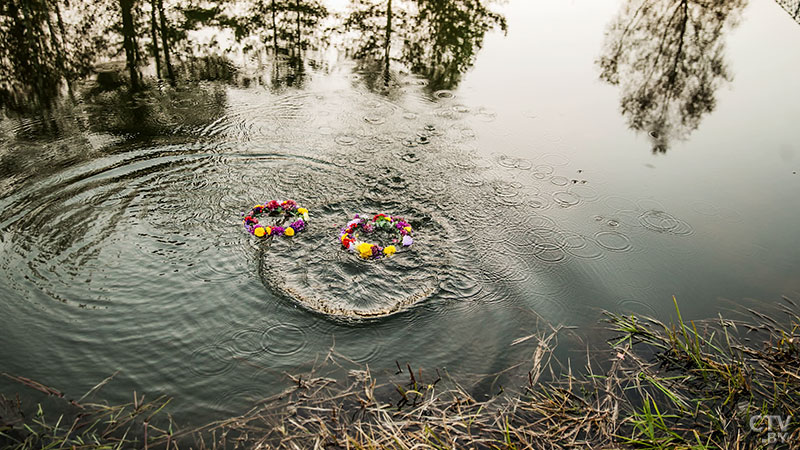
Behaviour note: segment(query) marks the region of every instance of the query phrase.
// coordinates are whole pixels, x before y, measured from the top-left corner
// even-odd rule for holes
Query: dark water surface
[[[127,399],[132,390],[175,396],[174,412],[185,422],[234,413],[285,387],[283,372],[293,372],[326,355],[330,348],[377,371],[393,370],[395,361],[467,374],[495,373],[527,355],[510,343],[535,331],[536,314],[552,323],[580,327],[589,340],[603,310],[643,313],[666,319],[673,313],[672,294],[680,301],[684,318],[708,318],[726,311],[769,304],[800,292],[800,152],[798,75],[800,71],[800,25],[792,19],[792,5],[761,0],[721,2],[719,7],[669,1],[514,1],[491,8],[506,18],[508,33],[491,24],[469,54],[434,69],[412,66],[437,60],[426,48],[393,60],[387,79],[382,64],[369,65],[333,37],[329,46],[308,47],[300,68],[232,52],[229,64],[199,66],[200,75],[171,84],[150,79],[139,93],[101,85],[105,76],[92,75],[74,84],[49,106],[5,107],[0,124],[1,370],[45,382],[78,396],[117,369],[122,373],[103,393],[112,401]],[[337,230],[356,213],[401,215],[415,225],[416,241],[410,252],[368,263],[339,249]],[[293,238],[260,243],[242,229],[240,214],[259,202],[292,198],[311,210],[310,230]],[[20,388],[0,379],[2,393]],[[331,11],[346,11],[347,4],[331,3]]]

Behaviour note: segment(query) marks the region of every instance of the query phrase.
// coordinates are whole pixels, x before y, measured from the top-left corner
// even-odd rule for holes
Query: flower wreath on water
[[[273,236],[284,236],[291,237],[298,233],[303,231],[307,225],[309,218],[309,213],[306,208],[298,207],[298,204],[293,200],[287,200],[280,203],[275,199],[265,204],[256,205],[248,212],[243,215],[243,223],[246,230],[255,236],[261,238]],[[266,214],[269,217],[282,218],[284,224],[286,220],[292,220],[289,226],[285,227],[278,225],[266,225],[260,224],[258,218]]]
[[[375,215],[371,220],[363,218],[356,214],[340,232],[339,238],[343,247],[351,252],[356,253],[363,259],[378,259],[390,256],[398,251],[397,244],[403,247],[410,247],[413,243],[412,226],[401,218],[380,214]],[[382,248],[379,245],[359,240],[359,232],[363,234],[370,234],[380,230],[392,233],[392,244]]]

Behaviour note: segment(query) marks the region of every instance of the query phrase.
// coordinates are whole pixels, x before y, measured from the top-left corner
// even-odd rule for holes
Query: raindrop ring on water
[[[603,231],[595,234],[595,241],[602,247],[608,250],[616,252],[623,252],[631,250],[632,246],[628,237],[621,233],[614,231]]]
[[[356,214],[352,220],[340,231],[339,238],[343,247],[353,253],[357,253],[363,259],[378,259],[391,256],[397,252],[397,243],[403,248],[408,248],[413,244],[412,229],[411,225],[398,217],[392,217],[381,213],[376,215],[370,220],[363,218]],[[384,231],[391,235],[391,244],[384,247],[367,242],[358,240],[359,231],[364,234],[371,234],[377,231]]]
[[[452,91],[448,90],[438,90],[433,93],[433,96],[438,99],[451,99],[455,97],[455,95]]]
[[[277,324],[267,329],[263,335],[261,345],[269,353],[278,356],[287,356],[295,354],[303,350],[307,344],[307,339],[306,334],[302,329],[295,325],[289,324]]]
[[[280,203],[276,200],[272,200],[263,205],[259,204],[243,215],[243,223],[246,231],[259,238],[278,236],[292,237],[297,233],[305,230],[309,219],[309,211],[305,208],[299,207],[295,201],[290,199]],[[278,219],[278,223],[268,226],[259,223],[258,217],[262,216],[266,213],[267,217],[271,217]],[[294,220],[286,227],[281,226],[288,220]]]

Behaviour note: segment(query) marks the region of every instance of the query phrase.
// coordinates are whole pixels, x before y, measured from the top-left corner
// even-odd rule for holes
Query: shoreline
[[[0,447],[25,449],[46,447],[101,448],[368,448],[373,449],[448,448],[624,448],[763,449],[800,447],[800,307],[786,296],[776,318],[750,309],[750,320],[719,319],[684,322],[676,300],[677,321],[666,323],[644,316],[606,313],[605,329],[614,335],[604,350],[599,347],[576,367],[577,361],[558,362],[553,356],[562,327],[522,338],[535,346],[531,358],[507,369],[519,383],[516,389],[500,386],[500,391],[486,400],[479,400],[447,372],[398,364],[394,380],[373,376],[368,366],[348,370],[342,357],[331,350],[320,367],[302,375],[288,375],[292,385],[279,394],[262,400],[245,414],[180,431],[163,410],[171,400],[164,396],[148,402],[134,394],[132,403],[112,406],[90,400],[113,376],[101,382],[79,400],[67,400],[61,392],[26,378],[2,375],[63,402],[74,412],[59,417],[40,408],[34,417],[25,416],[19,398],[0,397]],[[348,372],[344,379],[329,378],[317,372],[330,363]]]

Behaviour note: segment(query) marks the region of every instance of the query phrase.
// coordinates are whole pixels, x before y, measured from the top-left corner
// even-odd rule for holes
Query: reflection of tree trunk
[[[53,0],[53,8],[55,12],[57,23],[59,29],[61,44],[61,52],[66,52],[67,41],[66,34],[65,26],[63,20],[58,0]],[[65,53],[60,62],[61,70],[66,71],[66,57]],[[48,24],[51,28],[51,34],[52,32],[52,25],[50,25],[50,21],[48,17]]]
[[[387,4],[386,15],[386,30],[385,43],[384,50],[385,48],[384,61],[384,84],[388,86],[389,82],[389,74],[390,52],[391,38],[392,28],[392,0],[388,0]]]
[[[62,46],[57,39],[52,20],[49,13],[44,16],[46,16],[46,21],[50,37],[51,44],[56,55],[56,62],[57,66],[61,72],[61,75],[64,75],[66,70],[65,66],[63,50]]]
[[[119,0],[122,15],[123,27],[123,35],[124,39],[123,43],[126,55],[127,67],[130,75],[131,87],[136,90],[140,87],[140,83],[136,65],[135,37],[135,32],[132,14],[133,0]]]
[[[168,76],[171,81],[175,82],[175,77],[171,61],[168,40],[168,30],[163,4],[163,0],[157,0],[161,27],[160,27],[162,42],[162,47],[164,51],[164,58]]]
[[[151,0],[151,31],[152,49],[156,64],[156,73],[158,78],[161,78],[161,63],[159,51],[156,18],[156,5],[154,0]]]
[[[297,12],[296,21],[296,41],[295,45],[297,53],[296,57],[300,59],[301,48],[300,50],[301,34],[301,17],[300,4],[300,0],[295,0],[295,4]]]
[[[34,34],[36,29],[34,20],[31,16],[30,6],[26,1],[18,5],[12,2],[8,7],[9,17],[15,17],[22,20],[15,23],[16,27],[14,34],[18,41],[21,45],[13,47],[15,51],[20,52],[16,56],[22,67],[24,67],[24,72],[29,72],[36,92],[43,92],[44,83],[42,77],[42,71],[37,69],[43,65],[43,48],[40,44],[39,39]],[[27,53],[21,50],[27,46],[31,47]],[[23,57],[28,55],[28,59]]]
[[[57,23],[59,30],[61,38],[62,48],[64,52],[68,52],[67,46],[67,42],[66,29],[63,20],[58,0],[53,1],[54,10],[56,14]],[[73,92],[70,80],[68,78],[67,83],[68,92],[71,98],[73,96]],[[71,74],[67,74],[66,62],[64,62],[63,65],[64,74],[69,76]]]
[[[272,25],[273,41],[274,55],[277,56],[278,50],[277,36],[276,15],[276,9],[275,0],[271,1]]]
[[[66,37],[66,31],[61,12],[58,0],[54,0],[53,4],[56,15],[58,27],[59,27],[61,38],[63,45],[66,45],[67,40]]]

